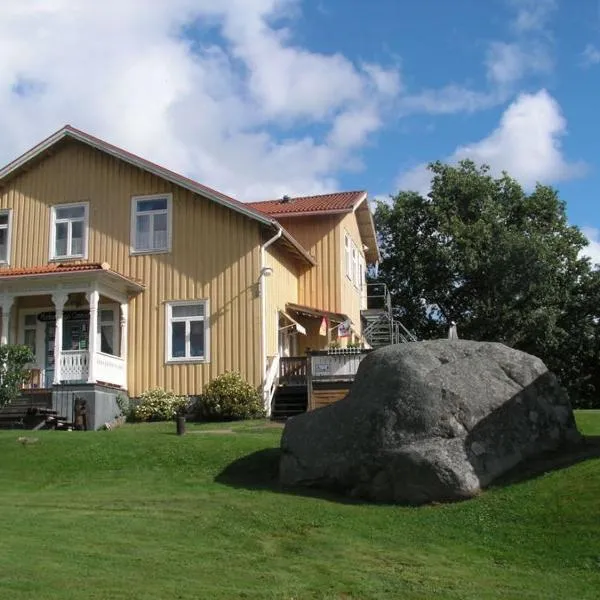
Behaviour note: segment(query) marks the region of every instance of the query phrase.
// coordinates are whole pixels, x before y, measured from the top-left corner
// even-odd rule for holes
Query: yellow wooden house
[[[206,383],[222,372],[234,370],[263,392],[268,411],[279,357],[299,355],[334,344],[342,330],[346,334],[342,341],[362,341],[361,310],[366,308],[365,270],[379,259],[375,231],[365,192],[350,192],[302,198],[289,198],[246,204],[150,162],[68,125],[0,170],[0,342],[29,344],[35,356],[31,386],[48,390],[69,387],[85,394],[95,403],[96,425],[113,409],[100,407],[120,393],[134,397],[156,386],[189,396],[200,394]]]

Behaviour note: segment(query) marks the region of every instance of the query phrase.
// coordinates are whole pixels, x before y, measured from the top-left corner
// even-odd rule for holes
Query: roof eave
[[[244,205],[226,201],[203,187],[198,187],[184,177],[125,151],[67,125],[38,144],[0,170],[0,182],[38,156],[48,150],[57,143],[66,138],[70,138],[85,144],[157,176],[181,187],[264,224],[270,224],[271,218],[255,209],[244,208]]]

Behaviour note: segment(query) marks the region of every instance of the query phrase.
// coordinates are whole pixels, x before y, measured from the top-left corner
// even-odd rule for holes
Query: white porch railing
[[[102,353],[97,353],[95,357],[95,362],[94,375],[96,380],[125,388],[126,386],[126,365],[124,360],[119,357]]]
[[[263,385],[263,398],[264,406],[268,416],[271,414],[271,404],[273,400],[277,386],[277,382],[279,371],[279,362],[280,358],[278,354],[268,358],[269,362]]]
[[[101,353],[95,354],[94,375],[96,381],[118,386],[126,388],[126,365],[124,360],[119,357]],[[62,351],[60,354],[60,378],[62,382],[87,382],[89,374],[89,351]]]
[[[87,351],[75,350],[63,351],[60,354],[60,378],[64,381],[87,381],[89,370],[89,354]]]

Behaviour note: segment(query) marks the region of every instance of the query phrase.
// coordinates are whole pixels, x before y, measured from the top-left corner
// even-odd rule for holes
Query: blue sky
[[[6,162],[67,122],[244,200],[345,189],[367,189],[372,196],[383,197],[402,188],[427,189],[426,162],[436,159],[454,161],[467,157],[490,164],[495,173],[506,169],[529,189],[538,181],[556,186],[567,203],[570,220],[583,228],[590,241],[589,253],[600,261],[600,212],[596,208],[599,183],[596,100],[600,73],[600,6],[597,0],[324,0],[117,0],[83,4],[76,0],[32,0],[27,3],[0,4],[0,162]]]

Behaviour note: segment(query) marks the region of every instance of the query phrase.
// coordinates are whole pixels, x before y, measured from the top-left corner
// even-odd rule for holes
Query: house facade
[[[340,324],[351,325],[350,338],[360,341],[365,267],[378,259],[374,230],[364,191],[245,204],[73,128],[68,125],[0,170],[0,342],[29,344],[35,355],[30,386],[43,389],[71,386],[88,391],[96,401],[120,393],[137,396],[147,389],[162,387],[184,395],[198,395],[209,380],[230,369],[238,372],[258,389],[266,390],[278,356],[304,354],[308,348],[319,349],[337,340]]]

